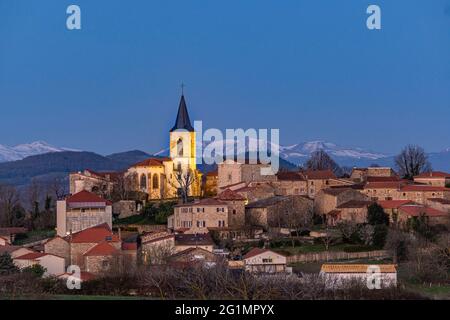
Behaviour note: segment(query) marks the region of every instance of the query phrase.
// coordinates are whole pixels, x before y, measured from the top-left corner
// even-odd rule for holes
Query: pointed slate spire
[[[171,132],[179,129],[183,129],[193,133],[194,129],[191,124],[184,96],[182,93],[180,102],[177,116],[176,121],[174,127],[170,130]]]

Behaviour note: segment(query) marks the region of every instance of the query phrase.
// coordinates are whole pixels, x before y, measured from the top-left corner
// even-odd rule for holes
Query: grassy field
[[[324,244],[306,244],[304,245],[294,247],[290,246],[286,246],[278,248],[273,248],[272,250],[277,252],[282,253],[289,255],[303,254],[308,253],[317,253],[326,251]],[[358,252],[375,250],[373,247],[357,245],[349,244],[337,244],[328,248],[330,252],[342,251],[347,252]]]
[[[14,245],[23,245],[29,243],[30,243],[48,238],[51,238],[55,236],[56,232],[56,231],[51,229],[49,230],[38,230],[27,232],[26,234],[17,236],[15,242],[14,240]]]

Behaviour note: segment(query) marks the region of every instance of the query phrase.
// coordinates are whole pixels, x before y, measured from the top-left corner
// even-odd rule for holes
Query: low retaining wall
[[[338,260],[365,259],[376,258],[378,259],[383,258],[387,258],[391,257],[388,251],[384,250],[374,250],[376,251],[358,252],[324,252],[314,253],[300,254],[292,256],[287,256],[287,263],[295,263],[302,262],[300,263],[309,262],[316,262]]]

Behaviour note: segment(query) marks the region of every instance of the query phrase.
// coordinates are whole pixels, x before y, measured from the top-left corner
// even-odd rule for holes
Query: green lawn
[[[21,235],[17,235],[15,241],[14,240],[14,245],[22,245],[45,239],[54,237],[56,233],[56,231],[52,229],[48,230],[36,230],[25,233],[27,234]]]
[[[113,222],[114,225],[126,225],[130,224],[145,225],[154,224],[156,223],[152,220],[147,218],[142,215],[135,215],[125,218],[119,219],[115,219]]]
[[[274,248],[271,250],[278,252],[290,255],[325,252],[326,250],[324,244],[307,244],[303,245],[294,247],[290,246],[286,246],[278,248]],[[347,252],[358,252],[376,250],[372,247],[350,244],[338,244],[329,247],[330,252],[342,251]]]

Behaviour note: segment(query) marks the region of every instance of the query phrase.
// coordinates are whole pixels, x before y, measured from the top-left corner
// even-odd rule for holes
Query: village
[[[87,168],[83,171],[71,173],[69,177],[69,194],[62,196],[56,203],[56,235],[30,244],[16,245],[15,237],[27,231],[23,228],[0,228],[0,255],[8,255],[16,268],[23,269],[40,266],[44,276],[65,280],[75,278],[83,283],[115,273],[118,269],[130,271],[143,266],[163,267],[174,271],[201,268],[207,270],[219,265],[234,272],[249,273],[259,277],[283,277],[296,281],[311,273],[318,274],[324,278],[326,287],[336,289],[355,279],[366,282],[376,273],[381,281],[376,289],[397,287],[400,262],[411,260],[412,249],[406,246],[425,238],[423,250],[430,252],[442,250],[438,241],[444,236],[448,237],[450,217],[450,173],[435,171],[422,172],[408,178],[399,175],[393,168],[376,166],[352,169],[350,174],[339,176],[332,169],[317,161],[327,155],[317,154],[315,166],[293,170],[280,169],[275,175],[261,175],[262,170],[271,165],[249,161],[227,160],[217,164],[217,169],[203,173],[196,166],[195,131],[191,124],[184,95],[180,102],[174,127],[170,131],[170,157],[153,157],[133,165],[124,172],[96,172]],[[448,242],[444,247],[448,255]]]

